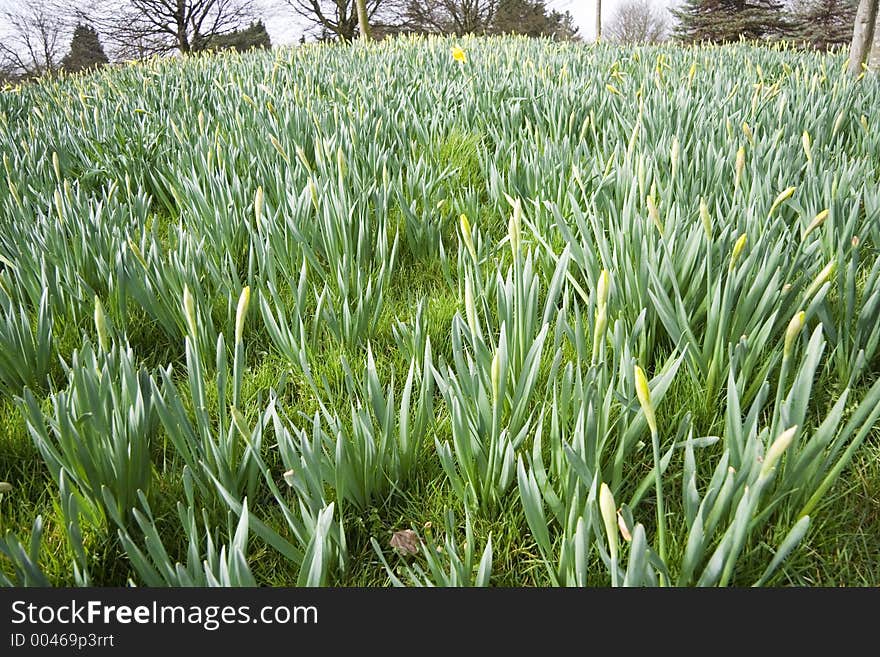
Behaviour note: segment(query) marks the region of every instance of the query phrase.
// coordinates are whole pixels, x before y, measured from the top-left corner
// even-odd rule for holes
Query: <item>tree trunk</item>
[[[597,43],[601,41],[602,31],[602,18],[601,14],[602,10],[602,0],[596,0],[596,41]]]
[[[872,66],[880,66],[880,45],[875,37],[880,38],[880,34],[876,34],[876,28],[878,20],[878,8],[880,8],[880,0],[860,0],[855,23],[849,63],[849,70],[852,75],[859,75],[862,71],[862,66],[871,54]]]
[[[366,41],[371,40],[372,37],[368,20],[368,16],[366,6],[366,0],[356,0],[358,20],[361,38]]]
[[[880,72],[880,8],[878,8],[875,24],[873,44],[868,59],[868,63],[869,69],[876,72]]]

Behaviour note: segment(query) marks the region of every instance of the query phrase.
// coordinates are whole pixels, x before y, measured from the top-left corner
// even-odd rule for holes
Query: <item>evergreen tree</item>
[[[260,20],[244,29],[236,30],[225,34],[212,36],[208,41],[207,48],[216,50],[233,49],[239,52],[244,52],[251,49],[267,49],[271,48],[271,43],[269,35],[262,21]]]
[[[68,54],[62,60],[62,69],[68,72],[74,73],[97,68],[109,62],[101,44],[97,32],[89,25],[80,24],[75,27]]]
[[[535,37],[544,36],[549,36],[562,39],[576,38],[577,29],[569,12],[561,12],[553,10],[548,10],[545,0],[500,0],[492,21],[490,32],[498,34],[518,34]]]
[[[759,40],[783,37],[789,34],[791,26],[783,11],[784,3],[777,0],[685,0],[679,9],[670,11],[676,20],[675,37],[684,42],[697,42],[706,41],[720,43],[737,42],[742,37],[748,40]]]
[[[799,41],[803,41],[820,50],[827,50],[833,46],[848,45],[852,42],[853,31],[857,9],[857,0],[802,0],[794,5],[792,10],[794,31],[793,36]]]

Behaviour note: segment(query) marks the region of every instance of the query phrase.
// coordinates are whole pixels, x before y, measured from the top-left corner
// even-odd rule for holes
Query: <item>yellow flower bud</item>
[[[95,296],[94,311],[94,322],[98,336],[99,344],[102,350],[106,352],[109,351],[109,338],[103,306],[98,296]]]
[[[795,340],[803,328],[805,321],[805,311],[801,311],[796,313],[789,323],[785,335],[783,356],[786,360],[790,356],[793,346]]]
[[[475,264],[477,259],[474,242],[473,241],[471,227],[470,223],[466,215],[462,213],[459,218],[463,241]]]
[[[603,269],[599,276],[597,287],[597,308],[602,309],[606,308],[609,293],[610,279],[609,273],[607,270]]]
[[[809,234],[822,225],[829,215],[829,210],[827,209],[818,213],[810,223],[804,233],[802,239],[806,239]]]
[[[743,171],[745,166],[745,149],[741,146],[737,151],[735,167],[735,188],[738,188],[741,182],[742,176]]]
[[[259,185],[256,191],[254,204],[255,216],[256,221],[259,222],[262,216],[264,201],[264,193],[262,187]]]
[[[250,287],[246,286],[242,290],[237,307],[235,327],[235,344],[241,343],[245,322],[250,300]]]
[[[783,454],[791,444],[796,434],[798,427],[794,426],[786,430],[776,438],[765,455],[760,473],[760,477],[765,477],[769,475]]]
[[[805,292],[804,298],[808,299],[819,290],[830,277],[836,268],[836,260],[832,260],[823,268]]]
[[[187,286],[186,288],[185,286],[183,296],[183,304],[185,313],[185,317],[190,335],[194,340],[198,334],[197,329],[195,305],[194,299]]]
[[[713,236],[713,232],[711,218],[707,204],[704,198],[700,198],[700,208],[699,212],[702,223],[707,239],[711,240]]]
[[[513,212],[509,221],[508,229],[512,253],[514,258],[516,258],[519,252],[521,237],[521,217],[522,213],[521,202],[518,198],[514,205]]]
[[[600,485],[599,498],[599,503],[600,511],[607,536],[609,550],[612,560],[617,560],[618,556],[618,534],[616,505],[612,494],[608,486],[604,482]]]
[[[740,256],[745,247],[747,240],[747,235],[744,234],[738,238],[733,248],[729,265],[729,271],[732,273]]]
[[[653,434],[657,432],[657,426],[654,407],[652,403],[650,390],[647,378],[642,368],[636,365],[634,369],[636,393],[650,430]]]
[[[771,216],[778,207],[787,200],[792,197],[796,190],[796,187],[791,186],[781,192],[780,192],[774,201],[768,214],[768,217]]]

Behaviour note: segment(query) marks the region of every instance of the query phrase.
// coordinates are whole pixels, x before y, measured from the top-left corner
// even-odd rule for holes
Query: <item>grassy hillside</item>
[[[314,45],[265,53],[160,60],[14,88],[0,93],[0,132],[5,180],[0,186],[0,482],[0,571],[9,584],[233,584],[751,585],[878,585],[880,575],[880,81],[846,77],[843,56],[749,47],[624,49],[505,38],[472,40],[394,40],[367,46]]]

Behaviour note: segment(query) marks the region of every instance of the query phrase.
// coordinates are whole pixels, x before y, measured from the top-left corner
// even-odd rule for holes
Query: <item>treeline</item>
[[[289,19],[291,32],[305,28],[302,39],[351,41],[359,36],[358,4],[375,38],[402,33],[474,34],[517,34],[565,39],[578,39],[578,31],[570,12],[553,10],[546,0],[96,0],[84,1],[82,6],[60,0],[32,0],[0,14],[0,23],[5,24],[6,38],[0,42],[0,75],[8,80],[58,73],[86,71],[113,61],[123,61],[173,53],[185,55],[220,49],[244,50],[271,47],[271,41],[261,17],[268,9]]]
[[[83,6],[63,0],[30,0],[0,15],[6,30],[0,42],[0,77],[9,81],[65,71],[73,73],[90,70],[110,62],[141,59],[158,54],[193,54],[211,50],[269,48],[273,45],[262,19],[268,9],[288,18],[291,31],[304,30],[300,41],[308,39],[350,41],[361,36],[360,15],[374,39],[402,33],[471,34],[517,34],[574,40],[581,37],[570,12],[554,9],[549,0],[82,0]],[[654,0],[625,0],[606,24],[596,25],[601,38],[623,43],[651,43],[674,39],[680,42],[732,42],[743,38],[751,40],[790,40],[821,50],[851,43],[859,0],[679,0],[671,10]]]

